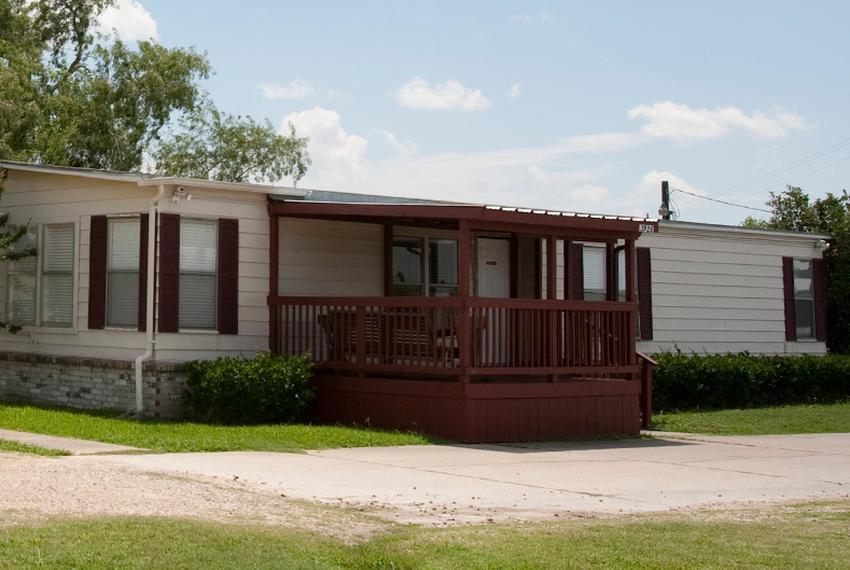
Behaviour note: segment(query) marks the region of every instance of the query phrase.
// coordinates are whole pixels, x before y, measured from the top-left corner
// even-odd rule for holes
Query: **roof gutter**
[[[134,362],[135,384],[135,411],[138,415],[144,412],[143,386],[143,370],[144,362],[152,357],[155,345],[155,329],[154,314],[155,292],[156,231],[159,208],[159,202],[165,191],[165,184],[160,184],[155,195],[151,199],[148,211],[147,253],[146,314],[146,347],[145,352],[137,357]]]

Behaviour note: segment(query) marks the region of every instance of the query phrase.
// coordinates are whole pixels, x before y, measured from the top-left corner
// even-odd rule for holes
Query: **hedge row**
[[[302,418],[314,396],[310,383],[313,365],[307,357],[275,357],[268,353],[261,353],[250,359],[235,357],[222,357],[215,360],[190,362],[184,369],[187,376],[187,388],[184,394],[184,405],[187,418],[199,421],[234,424],[282,423],[297,421]]]
[[[719,355],[704,355],[667,352],[654,356],[658,362],[653,378],[653,408],[658,411],[698,409],[743,408],[808,403],[824,403],[850,400],[850,355],[811,356],[807,355],[753,355],[746,353]]]

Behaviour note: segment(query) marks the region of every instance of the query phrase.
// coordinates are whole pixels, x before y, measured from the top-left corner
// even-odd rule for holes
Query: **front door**
[[[476,295],[479,297],[500,298],[510,298],[510,261],[511,255],[509,239],[499,238],[490,238],[478,237],[477,242],[476,260],[477,264]]]
[[[477,278],[476,283],[476,293],[478,297],[497,298],[509,298],[511,291],[511,244],[510,239],[478,237],[476,251]],[[489,308],[481,310],[482,322],[474,324],[476,348],[483,366],[504,366],[507,362],[507,348],[509,344],[509,333],[505,321],[506,314],[504,309]]]

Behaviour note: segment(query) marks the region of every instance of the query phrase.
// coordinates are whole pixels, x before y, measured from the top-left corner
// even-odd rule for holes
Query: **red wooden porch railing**
[[[361,297],[271,297],[272,350],[280,355],[308,354],[322,367],[360,372],[381,372],[466,377],[470,376],[529,375],[635,378],[640,370],[635,357],[634,323],[635,303],[473,298]]]

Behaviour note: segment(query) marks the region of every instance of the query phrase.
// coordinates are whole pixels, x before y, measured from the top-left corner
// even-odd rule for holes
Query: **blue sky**
[[[299,186],[598,212],[656,215],[660,179],[670,179],[672,187],[762,208],[769,191],[794,183],[816,196],[847,187],[850,165],[850,75],[848,71],[850,4],[843,2],[484,2],[308,2],[123,0],[108,22],[126,37],[153,35],[166,46],[193,46],[206,51],[217,73],[205,84],[217,104],[226,111],[269,119],[277,128],[292,122],[300,134],[310,137],[314,167]],[[735,224],[751,212],[673,193],[682,219]]]

